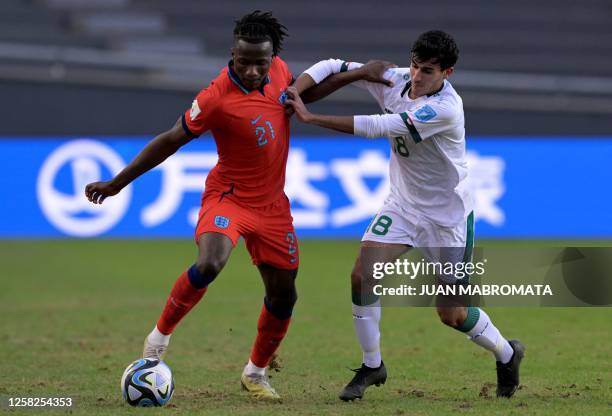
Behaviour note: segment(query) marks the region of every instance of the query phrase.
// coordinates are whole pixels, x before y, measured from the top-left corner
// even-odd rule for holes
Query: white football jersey
[[[450,83],[445,80],[442,88],[436,93],[414,99],[409,98],[410,78],[409,68],[392,68],[383,75],[394,83],[393,87],[366,81],[358,81],[353,84],[368,90],[377,101],[385,115],[355,116],[355,134],[367,137],[388,136],[392,150],[390,161],[390,180],[391,188],[389,199],[399,205],[423,215],[435,223],[444,226],[453,226],[465,220],[473,209],[473,203],[467,180],[468,175],[465,142],[464,115],[462,100]],[[352,69],[362,65],[357,63],[343,64],[343,69]]]

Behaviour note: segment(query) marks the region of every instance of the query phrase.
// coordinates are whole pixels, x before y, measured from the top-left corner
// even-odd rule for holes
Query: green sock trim
[[[462,332],[468,332],[474,328],[479,319],[480,315],[480,309],[477,307],[469,306],[467,309],[467,316],[465,320],[457,329]]]
[[[372,293],[358,293],[352,292],[352,303],[358,306],[367,306],[373,304],[379,300],[379,296],[376,295]]]
[[[466,226],[467,232],[466,239],[466,243],[463,260],[464,263],[472,261],[473,250],[474,242],[474,216],[473,211],[467,216]]]

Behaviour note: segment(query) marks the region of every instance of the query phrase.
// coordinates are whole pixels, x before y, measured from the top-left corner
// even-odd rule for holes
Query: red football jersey
[[[182,118],[184,129],[196,137],[209,130],[215,139],[218,155],[218,163],[208,174],[205,187],[205,196],[213,192],[223,193],[249,206],[258,207],[269,205],[284,195],[285,172],[289,146],[290,122],[284,111],[285,90],[292,83],[292,76],[285,62],[274,56],[267,78],[259,89],[250,90],[243,86],[230,65],[222,70],[217,78],[199,93],[194,101],[191,109],[186,111]]]

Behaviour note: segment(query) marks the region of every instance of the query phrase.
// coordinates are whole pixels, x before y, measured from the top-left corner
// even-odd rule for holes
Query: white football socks
[[[158,330],[157,326],[156,325],[152,332],[148,335],[148,341],[153,344],[156,345],[163,345],[165,346],[169,344],[169,339],[170,341],[171,334],[167,335],[165,335]]]
[[[250,374],[265,375],[266,367],[262,368],[257,366],[249,359],[249,361],[245,367],[243,371],[244,374]]]
[[[365,306],[352,305],[353,320],[357,336],[359,340],[363,354],[363,362],[367,367],[374,368],[380,367],[382,359],[380,349],[380,335],[379,324],[381,316],[381,312],[380,301],[371,305]]]
[[[507,363],[512,357],[514,351],[509,343],[501,334],[499,330],[495,327],[487,314],[483,310],[479,308],[479,318],[475,325],[470,331],[466,332],[470,340],[488,350],[492,352],[495,356],[497,361],[503,363]]]

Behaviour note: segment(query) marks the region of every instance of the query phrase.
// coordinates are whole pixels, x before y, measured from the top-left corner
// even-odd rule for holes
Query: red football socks
[[[279,319],[269,312],[264,303],[262,308],[258,322],[258,334],[252,349],[250,359],[257,367],[266,368],[272,356],[279,346],[285,335],[290,323],[291,317],[283,320]]]
[[[167,335],[172,333],[176,326],[181,320],[200,300],[206,292],[208,288],[197,288],[192,285],[189,280],[187,270],[178,277],[171,291],[170,295],[159,319],[157,323],[157,327],[162,334]]]

